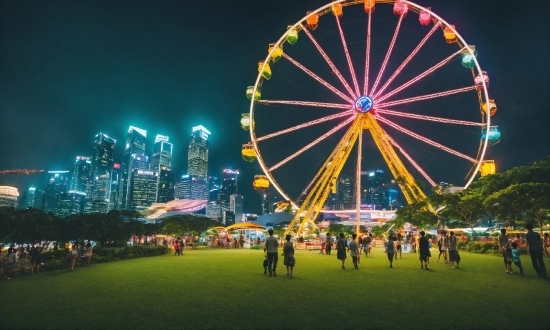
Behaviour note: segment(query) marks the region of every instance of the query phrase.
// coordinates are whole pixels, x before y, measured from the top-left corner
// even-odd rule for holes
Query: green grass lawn
[[[23,276],[0,282],[0,323],[2,329],[28,329],[51,328],[61,329],[92,328],[96,329],[179,328],[236,328],[363,329],[367,328],[454,329],[548,329],[550,324],[550,282],[537,278],[527,255],[522,257],[526,275],[505,273],[501,258],[462,252],[461,269],[451,270],[448,264],[432,262],[430,271],[421,270],[417,254],[405,254],[390,268],[385,254],[378,248],[372,258],[361,258],[360,270],[354,270],[348,258],[346,270],[342,270],[336,256],[319,255],[316,251],[296,251],[295,278],[288,278],[280,257],[277,278],[263,275],[263,250],[192,250],[179,257],[170,255],[129,260],[93,265],[89,268],[78,267],[73,271],[51,271],[32,276]]]

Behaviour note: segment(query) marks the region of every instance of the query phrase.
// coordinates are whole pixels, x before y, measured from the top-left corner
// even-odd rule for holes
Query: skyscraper
[[[131,169],[125,181],[127,190],[125,196],[126,204],[124,209],[129,210],[133,210],[133,191],[135,188],[132,182],[135,176],[144,174],[137,171],[144,171],[149,172],[149,158],[142,154],[132,154],[128,162],[128,168]],[[156,185],[155,187],[155,197],[156,199]],[[136,187],[140,187],[139,183]],[[156,176],[155,172],[152,173]],[[149,176],[149,173],[145,174]]]
[[[386,188],[384,182],[385,178],[385,174],[383,170],[377,170],[368,173],[367,188],[367,198],[366,202],[371,205],[375,209],[384,209],[388,207],[387,198],[387,193]]]
[[[264,215],[272,213],[271,208],[269,196],[268,194],[264,194],[263,196],[262,203],[262,215]]]
[[[66,192],[69,171],[48,171],[48,181],[46,187],[44,199],[44,212],[48,213],[51,212],[57,214],[62,194]]]
[[[29,188],[26,195],[25,208],[35,208],[36,193],[36,189],[34,186]]]
[[[175,185],[175,198],[178,199],[191,199],[191,177],[188,175],[182,175]]]
[[[237,185],[238,181],[237,179],[239,172],[234,170],[228,169],[224,169],[223,172],[222,187],[219,196],[222,215],[226,211],[230,211],[230,196],[237,193]]]
[[[353,207],[354,203],[353,196],[354,198],[354,180],[349,176],[344,175],[340,175],[337,181],[337,203],[336,208],[341,210],[350,209]]]
[[[243,208],[243,202],[244,200],[242,195],[234,194],[230,196],[230,211],[234,213],[235,218],[235,222],[243,222],[244,213]]]
[[[208,138],[211,133],[201,125],[193,127],[192,131],[191,140],[189,145],[188,154],[188,175],[194,175],[206,181],[207,180],[208,162],[208,150],[209,145]]]
[[[162,203],[166,203],[169,201],[174,200],[174,189],[172,177],[172,173],[171,169],[163,166],[161,166],[158,173],[158,177],[156,197],[156,202]]]
[[[91,177],[92,164],[91,163],[90,157],[76,156],[75,166],[70,186],[70,191],[76,191],[82,193],[86,193],[88,183]]]
[[[157,135],[153,147],[153,152],[150,166],[150,170],[158,173],[157,192],[156,201],[164,203],[174,199],[174,189],[172,177],[172,160],[173,144],[168,142],[169,137],[160,135]]]
[[[147,131],[130,125],[127,135],[124,157],[123,156],[122,173],[119,185],[119,209],[126,209],[127,205],[128,181],[129,176],[132,169],[130,165],[131,159],[133,154],[145,154],[146,136]]]
[[[108,211],[111,197],[111,183],[112,171],[114,163],[114,156],[116,140],[103,133],[99,133],[95,137],[93,153],[91,159],[91,177],[89,181],[86,196],[86,201],[85,212],[90,213],[94,212],[105,213]]]
[[[132,210],[141,210],[150,207],[156,200],[158,174],[152,171],[136,169],[133,169],[131,173],[128,185],[130,188],[128,194],[128,204],[127,209]]]

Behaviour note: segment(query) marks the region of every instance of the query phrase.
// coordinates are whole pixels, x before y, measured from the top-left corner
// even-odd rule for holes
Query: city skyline
[[[126,128],[131,125],[147,130],[146,144],[151,147],[156,135],[169,136],[174,150],[173,167],[174,178],[185,173],[189,128],[202,125],[211,130],[210,143],[209,175],[221,176],[223,168],[240,169],[239,189],[245,197],[245,211],[251,206],[260,214],[262,195],[251,188],[254,175],[263,173],[257,164],[241,161],[240,148],[250,136],[239,128],[240,114],[248,111],[249,104],[244,95],[244,89],[252,83],[256,75],[256,63],[265,57],[268,44],[280,37],[288,24],[297,21],[308,11],[324,5],[327,1],[298,2],[285,0],[275,4],[242,2],[243,6],[222,2],[214,6],[195,4],[191,15],[184,3],[170,2],[113,3],[105,1],[76,3],[63,0],[52,4],[11,2],[1,3],[1,22],[0,111],[3,119],[0,128],[0,139],[10,142],[0,144],[0,169],[73,170],[75,156],[92,156],[91,148],[96,134],[103,132],[116,140],[115,161],[123,163],[120,158],[124,153]],[[550,26],[543,14],[550,9],[550,3],[529,2],[519,5],[511,3],[495,6],[490,2],[417,0],[419,4],[430,8],[452,23],[479,51],[479,60],[491,76],[491,93],[499,104],[499,113],[493,120],[503,133],[502,142],[489,150],[488,159],[495,159],[498,172],[541,159],[550,153],[548,124],[549,56],[548,41]],[[383,162],[374,158],[365,163],[363,170],[382,168]],[[23,178],[2,176],[0,185],[12,185]],[[46,176],[30,175],[27,181]]]

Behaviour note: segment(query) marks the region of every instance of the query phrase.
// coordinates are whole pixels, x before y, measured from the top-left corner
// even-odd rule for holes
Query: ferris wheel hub
[[[371,97],[367,96],[363,95],[365,96],[361,96],[355,101],[354,106],[354,110],[360,113],[365,113],[372,109],[373,105],[373,101]]]

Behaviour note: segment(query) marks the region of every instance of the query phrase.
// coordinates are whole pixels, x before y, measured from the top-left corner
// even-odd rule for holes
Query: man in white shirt
[[[273,235],[273,229],[268,230],[269,237],[265,239],[264,252],[267,252],[268,260],[268,264],[269,276],[277,276],[276,271],[277,264],[278,260],[278,243],[277,239]]]

